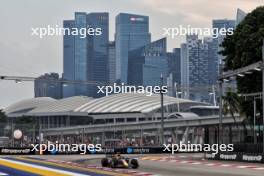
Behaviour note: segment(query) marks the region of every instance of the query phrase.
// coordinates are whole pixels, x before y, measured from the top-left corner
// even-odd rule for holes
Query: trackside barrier
[[[120,148],[103,148],[99,151],[91,150],[86,150],[85,154],[112,154],[116,153],[125,154],[158,154],[165,153],[170,154],[172,150],[172,148],[168,148],[171,150],[165,150],[165,147],[124,147]],[[0,148],[0,155],[36,155],[40,154],[40,153],[32,148],[13,148],[10,147],[6,148]],[[52,151],[45,151],[41,153],[44,155],[53,155],[57,154],[66,155],[75,154],[79,154],[83,153],[83,150],[71,151],[58,151],[54,150]],[[187,152],[176,151],[173,153],[180,153],[178,152],[185,153]]]
[[[210,152],[206,152],[204,156],[205,159],[212,160],[217,160],[232,161],[247,162],[260,163],[264,163],[264,155],[260,153],[259,154],[255,153],[250,153],[232,152],[221,152],[217,154],[214,154]]]

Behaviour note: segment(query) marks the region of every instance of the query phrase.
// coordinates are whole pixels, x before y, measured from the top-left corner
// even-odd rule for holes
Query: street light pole
[[[11,147],[14,147],[14,118],[11,118]]]
[[[262,132],[263,138],[262,142],[263,150],[262,152],[264,153],[264,70],[263,66],[264,60],[264,40],[263,38],[262,53],[262,111],[263,125]]]
[[[254,103],[253,111],[254,109],[254,116],[253,114],[254,120],[253,130],[254,144],[256,144],[256,133],[255,129],[256,125],[256,99],[254,95],[254,100],[253,105]]]
[[[223,141],[222,135],[223,131],[222,130],[222,126],[223,110],[223,81],[221,80],[219,80],[219,119],[218,134],[218,143],[221,144],[222,144],[222,139]],[[221,77],[223,72],[222,68],[222,64],[220,64],[219,73],[220,71],[220,75]]]
[[[161,99],[161,145],[165,144],[164,143],[164,99],[162,90],[163,82],[163,76],[162,74],[160,78],[161,80],[161,85],[160,89]]]
[[[175,81],[175,90],[177,101],[177,109],[179,113],[180,111],[179,100],[177,87],[177,83]]]
[[[215,107],[216,105],[216,94],[214,85],[212,86],[213,94],[213,101]]]

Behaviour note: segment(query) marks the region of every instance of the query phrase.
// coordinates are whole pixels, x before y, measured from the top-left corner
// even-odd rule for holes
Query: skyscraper
[[[108,56],[108,66],[109,78],[109,82],[112,83],[116,82],[116,56],[115,52],[116,52],[115,46],[115,42],[114,41],[110,41],[112,42],[109,42],[108,49],[109,50],[108,53],[109,53]]]
[[[137,49],[130,51],[128,57],[128,61],[129,65],[128,70],[128,84],[133,85],[154,86],[160,85],[160,78],[161,74],[162,74],[164,78],[168,77],[168,60],[166,50],[166,38],[162,38],[147,45]],[[165,85],[166,84],[166,80],[165,78],[164,84]]]
[[[172,97],[176,97],[176,94],[175,89],[176,91],[175,85],[175,83],[177,87],[177,85],[173,80],[173,75],[174,74],[170,73],[167,78],[167,84],[168,90],[167,95]]]
[[[213,38],[209,37],[205,37],[203,42],[208,48],[208,57],[207,55],[208,61],[208,74],[209,78],[208,78],[209,83],[207,84],[212,85],[213,85],[217,84],[218,74],[219,73],[218,68],[218,57],[216,52],[214,52],[214,48],[216,48]]]
[[[175,48],[174,47],[173,52],[169,52],[167,53],[168,59],[168,71],[169,75],[171,72],[172,76],[172,80],[175,84],[176,81],[177,84],[181,84],[181,57],[180,59],[181,55],[181,49],[179,48]]]
[[[137,15],[133,14],[121,13],[120,14],[116,16],[116,31],[115,35],[116,47],[116,76],[117,80],[126,84],[127,83],[128,75],[128,55],[129,51],[133,50],[146,45],[150,43],[151,39],[151,37],[149,31],[149,20],[148,16]]]
[[[238,24],[245,18],[246,14],[245,12],[240,9],[237,9],[236,18],[236,20],[221,19],[217,20],[213,20],[213,28],[219,28],[217,29],[226,28],[224,29],[230,28],[235,29]],[[222,49],[221,45],[224,40],[225,36],[219,35],[218,38],[214,38],[212,46],[213,46],[213,56],[218,60],[218,64],[217,69],[219,74],[219,64],[224,65],[224,56],[223,56],[218,52],[222,50]],[[227,87],[232,88],[235,92],[236,88],[236,80],[231,80],[230,82],[222,84],[225,90]]]
[[[221,19],[216,19],[218,20],[213,20],[212,23],[213,28],[215,28],[219,30],[222,28],[226,29],[230,28],[235,29],[236,20],[235,22],[235,20]],[[213,39],[215,43],[214,45],[218,48],[214,48],[215,52],[217,53],[222,50],[221,46],[220,46],[223,41],[225,37],[225,35],[218,35],[218,37]],[[223,56],[219,54],[217,54],[218,56],[218,62],[221,63],[222,63],[223,59]]]
[[[237,10],[236,19],[236,26],[242,21],[243,21],[247,14],[247,13],[242,10],[238,8]]]
[[[75,51],[74,42],[74,36],[67,33],[63,36],[63,73],[62,78],[66,80],[75,80],[75,54],[74,49]],[[65,84],[65,86],[63,88],[63,97],[67,97],[74,96],[75,94],[75,89],[73,84]],[[64,20],[63,23],[63,28],[67,28],[71,29],[75,27],[75,21],[73,20]]]
[[[42,75],[35,80],[34,83],[34,87],[35,97],[51,97],[55,99],[61,99],[62,97],[62,83],[58,81],[60,80],[59,75],[58,73],[44,73],[46,74]]]
[[[86,29],[87,35],[84,37],[82,32],[76,33],[79,35],[64,35],[64,41],[63,59],[64,63],[63,72],[63,79],[69,80],[84,81],[91,81],[95,82],[106,83],[108,80],[107,64],[108,60],[108,49],[109,27],[108,21],[109,21],[108,13],[91,13],[87,14],[83,12],[75,12],[75,20],[64,20],[64,28],[77,29],[80,31],[83,29]],[[97,94],[96,93],[96,85],[78,84],[72,85],[68,84],[63,87],[64,97],[76,95],[84,95],[93,97],[102,96]],[[89,28],[96,29],[101,29],[101,35],[89,35],[87,31]]]
[[[181,66],[181,85],[183,89],[183,98],[184,98],[188,99],[189,97],[189,71],[188,67],[189,63],[189,60],[187,56],[188,54],[186,53],[188,53],[187,49],[187,45],[186,43],[182,43],[181,46],[181,62],[180,60]]]
[[[77,34],[79,35],[75,35],[74,38],[74,80],[81,81],[88,81],[87,72],[87,39],[86,37],[82,37],[80,33]],[[75,15],[75,28],[77,28],[79,30],[83,28],[87,28],[87,20],[86,18],[87,14],[83,12],[76,12]],[[77,84],[73,87],[75,87],[75,95],[88,95],[87,92],[87,85],[81,84]]]
[[[91,13],[87,14],[87,25],[92,27],[95,29],[101,29],[101,35],[88,35],[87,38],[87,76],[88,81],[93,81],[98,82],[104,84],[108,82],[108,73],[107,69],[108,61],[108,54],[109,32],[109,17],[108,13]],[[95,97],[99,97],[104,96],[101,94],[97,94],[97,85],[88,85],[88,96]]]
[[[143,65],[143,72],[142,78],[143,82],[143,86],[156,86],[160,85],[160,79],[161,75],[163,76],[164,80],[164,85],[166,85],[166,78],[168,75],[168,59],[167,55],[166,38],[162,38],[149,44],[144,47],[144,51],[145,61]]]
[[[206,88],[209,84],[208,63],[209,65],[208,52],[208,43],[202,41],[202,40],[198,39],[198,35],[193,34],[191,35],[187,35],[186,38],[186,43],[181,46],[181,50],[182,55],[181,59],[182,67],[182,84],[184,92],[183,96],[186,98],[189,98],[193,100],[200,101],[206,101],[208,98],[208,90],[206,90]]]
[[[177,86],[181,84],[181,49],[179,48],[175,48],[174,47],[173,52],[167,52],[168,64],[168,74],[167,81],[168,91],[167,95],[175,97],[176,96],[176,92],[175,92],[177,88],[174,86]]]

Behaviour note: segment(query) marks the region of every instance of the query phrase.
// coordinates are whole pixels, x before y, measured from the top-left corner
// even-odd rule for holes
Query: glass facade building
[[[204,43],[208,48],[208,69],[209,83],[207,84],[211,85],[215,85],[217,84],[218,74],[219,73],[218,64],[217,54],[218,53],[214,52],[214,48],[216,48],[213,38],[209,37],[205,37],[207,38],[204,38]]]
[[[226,29],[230,28],[235,29],[236,20],[235,22],[235,20],[221,19],[216,19],[218,20],[213,20],[212,24],[213,28],[217,28],[219,30],[222,28]],[[215,52],[217,53],[223,49],[220,46],[223,41],[225,37],[224,35],[220,35],[216,38],[214,38],[214,40],[215,44],[214,44],[216,48],[214,48]],[[218,55],[218,60],[219,64],[222,63],[223,59],[223,56],[219,54]]]
[[[116,82],[116,56],[115,52],[116,52],[115,46],[115,42],[114,41],[110,41],[112,42],[109,42],[108,49],[108,54],[109,52],[108,59],[108,68],[109,82],[112,83]]]
[[[238,8],[237,10],[236,19],[236,26],[241,22],[243,21],[247,14],[247,13],[242,10]]]
[[[167,84],[168,90],[167,95],[172,97],[176,97],[176,91],[175,93],[176,89],[175,84],[173,81],[173,75],[171,72],[167,78]]]
[[[82,38],[81,34],[79,32],[78,35],[74,36],[74,60],[75,58],[74,67],[75,72],[74,76],[75,76],[74,80],[81,81],[87,81],[87,38]],[[80,30],[82,28],[87,28],[86,13],[82,12],[76,12],[75,15],[75,28],[79,29]],[[75,95],[87,95],[87,85],[77,84],[75,86]]]
[[[75,54],[74,49],[75,51],[74,43],[75,37],[66,33],[63,37],[63,73],[62,78],[66,80],[75,80]],[[63,97],[70,97],[75,95],[75,88],[73,84],[65,84],[63,87]],[[73,20],[64,20],[63,23],[63,27],[71,29],[75,27],[75,21]]]
[[[185,98],[189,98],[189,68],[188,70],[189,61],[187,55],[187,45],[186,43],[182,43],[181,46],[181,85],[183,89],[183,90],[182,94],[183,93],[182,97]]]
[[[166,85],[166,79],[168,75],[168,60],[167,56],[166,37],[161,39],[153,42],[148,45],[144,48],[145,62],[143,65],[143,86],[159,86],[160,84],[160,80],[161,74],[164,78],[164,85]]]
[[[148,16],[137,15],[133,14],[121,13],[120,14],[116,16],[116,31],[115,35],[116,47],[116,78],[121,82],[126,84],[127,83],[128,75],[128,55],[129,51],[131,51],[143,46],[144,46],[150,43],[151,39],[151,37],[149,31],[149,20]]]
[[[166,50],[166,37],[161,39],[153,42],[143,47],[133,50],[129,52],[129,56],[128,79],[128,84],[132,85],[155,86],[160,85],[160,78],[161,74],[163,75],[164,79],[164,85],[166,85],[166,78],[168,74],[168,60]]]
[[[214,54],[214,59],[216,59],[218,63],[217,66],[217,75],[219,75],[219,73],[220,65],[224,65],[224,56],[218,53],[222,50],[222,49],[221,45],[225,37],[225,35],[219,35],[218,37],[213,39],[213,47],[212,49]],[[214,29],[215,28],[216,28],[220,30],[222,28],[228,29],[229,28],[235,29],[236,24],[236,20],[222,19],[216,19],[218,20],[213,20],[212,24]],[[237,81],[233,80],[228,83],[224,83],[223,86],[225,90],[227,87],[231,87],[234,91],[236,88],[236,82]]]
[[[174,47],[173,52],[169,52],[167,53],[168,59],[168,70],[169,74],[172,74],[172,82],[174,83],[181,84],[181,49],[179,48],[175,48]]]
[[[109,14],[107,13],[91,13],[87,14],[87,25],[95,29],[97,29],[95,28],[101,29],[101,35],[88,35],[87,38],[87,80],[89,81],[93,81],[105,84],[108,82],[108,73],[107,69],[108,61],[108,54],[109,32]],[[88,96],[93,97],[100,97],[104,95],[98,94],[97,93],[97,85],[88,85]]]
[[[34,89],[35,97],[51,97],[55,99],[61,99],[62,97],[62,84],[63,83],[59,82],[60,78],[58,73],[47,73],[43,75],[42,75],[36,79],[35,78],[34,85]],[[53,81],[54,79],[54,83]]]
[[[109,17],[108,13],[93,13],[75,12],[75,20],[64,20],[64,28],[74,28],[80,31],[84,28],[87,30],[90,28],[97,29],[97,28],[101,30],[101,35],[91,35],[87,34],[85,38],[82,32],[78,32],[78,35],[64,35],[63,46],[64,44],[63,57],[64,66],[63,69],[63,79],[69,80],[82,81],[90,81],[104,83],[108,82],[108,74],[107,70],[108,56],[109,25]],[[68,84],[63,86],[64,97],[74,96],[79,95],[83,95],[93,97],[102,96],[97,94],[96,85],[78,84],[72,85]]]
[[[209,48],[208,44],[209,44],[206,40],[202,41],[203,40],[198,39],[198,35],[192,34],[194,35],[187,35],[186,38],[186,44],[182,46],[182,53],[181,62],[183,67],[182,70],[182,81],[184,93],[185,98],[189,98],[196,101],[207,101],[209,97],[207,86],[209,85],[210,79],[209,70],[208,72],[209,64]]]

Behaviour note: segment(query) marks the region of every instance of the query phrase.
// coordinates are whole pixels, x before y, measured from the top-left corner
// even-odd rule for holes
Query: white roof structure
[[[79,96],[71,97],[59,100],[52,99],[47,97],[37,98],[30,99],[21,101],[10,106],[5,109],[5,113],[10,117],[17,117],[25,115],[30,116],[45,116],[68,115],[87,115],[85,116],[96,114],[109,114],[132,113],[140,113],[145,114],[155,112],[159,110],[161,106],[160,98],[160,94],[154,94],[150,97],[148,94],[140,93],[123,93],[121,94],[113,94],[109,96],[104,97],[95,99],[83,96]],[[185,99],[181,99],[167,96],[164,96],[164,104],[165,110],[171,107],[176,108],[179,103],[181,109],[185,109],[195,105],[206,105],[208,104],[193,101]]]
[[[83,105],[79,107],[74,110],[76,112],[86,112],[89,114],[112,113],[132,113],[136,112],[141,113],[149,113],[157,110],[160,109],[161,105],[160,95],[158,94],[154,94],[150,96],[148,94],[140,93],[124,93],[120,94],[114,94],[107,97],[96,99]],[[196,102],[189,100],[185,99],[181,99],[167,96],[164,96],[164,105],[165,107],[171,105],[177,105],[178,103],[182,105],[184,104],[193,105],[205,105],[204,103]]]
[[[34,98],[18,101],[18,102],[11,105],[4,109],[5,113],[8,115],[13,114],[14,116],[19,115],[19,116],[23,116],[23,114],[25,114],[29,111],[40,106],[44,106],[50,104],[52,102],[56,101],[55,99],[48,97],[37,97],[39,98]]]
[[[68,114],[74,110],[76,108],[92,100],[93,98],[82,96],[75,96],[73,97],[66,98],[64,99],[58,100],[48,97],[41,97],[24,100],[20,101],[9,106],[5,109],[4,110],[8,117],[32,116],[42,116],[63,115]]]
[[[37,107],[29,112],[28,111],[28,115],[32,116],[37,115],[43,115],[47,114],[54,115],[64,115],[68,114],[74,110],[76,108],[94,99],[89,97],[83,96],[76,96],[72,97],[66,98],[52,102],[44,106],[41,106]]]

